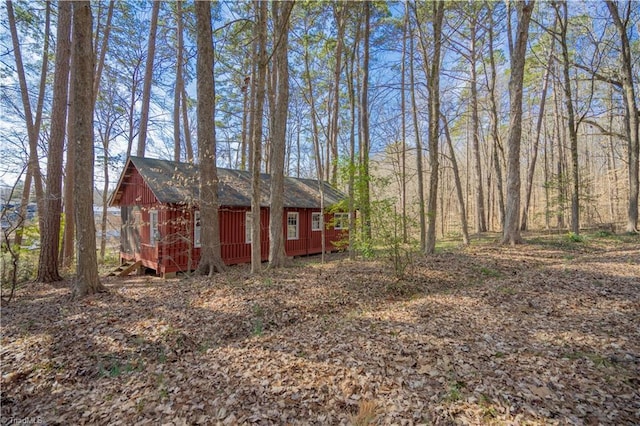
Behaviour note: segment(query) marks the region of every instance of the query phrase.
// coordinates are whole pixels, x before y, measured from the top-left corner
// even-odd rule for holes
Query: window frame
[[[193,221],[193,248],[201,248],[201,215],[199,210],[194,210]]]
[[[158,212],[158,211],[152,208],[149,212],[149,245],[154,247],[158,245],[157,244],[159,239]]]
[[[324,222],[324,218],[322,212],[312,212],[311,225],[311,231],[321,231]],[[315,221],[315,217],[319,217],[319,219]]]
[[[287,212],[287,241],[295,240],[299,240],[299,212]],[[293,226],[290,222],[290,219],[295,217],[295,236],[292,237],[290,234],[290,227]]]
[[[348,230],[349,228],[349,213],[347,212],[340,212],[338,213],[334,213],[334,230]]]
[[[252,212],[251,210],[247,210],[246,212],[245,210],[245,244],[251,244],[252,242],[253,225]]]

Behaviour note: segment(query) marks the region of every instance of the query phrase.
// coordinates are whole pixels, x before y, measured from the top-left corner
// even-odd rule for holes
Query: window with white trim
[[[299,239],[298,227],[299,221],[298,222],[299,212],[287,212],[287,240],[295,240]]]
[[[193,245],[196,249],[197,248],[201,247],[201,220],[200,211],[195,209],[194,214],[194,226]]]
[[[334,229],[337,230],[345,230],[349,228],[349,213],[335,213],[334,216]]]
[[[251,244],[252,240],[252,231],[253,225],[252,212],[250,211],[246,211],[245,214],[245,243],[250,244]]]
[[[312,212],[312,217],[311,230],[314,231],[321,231],[322,229],[322,224],[323,220],[322,213],[320,212]]]
[[[155,246],[157,241],[159,237],[158,224],[158,212],[155,210],[150,210],[149,213],[149,243],[151,246]]]

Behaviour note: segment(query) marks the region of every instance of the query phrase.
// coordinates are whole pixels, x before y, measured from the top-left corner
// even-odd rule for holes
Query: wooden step
[[[110,276],[125,276],[130,275],[133,271],[138,269],[142,264],[140,260],[135,262],[131,261],[127,262],[117,268],[108,275]]]

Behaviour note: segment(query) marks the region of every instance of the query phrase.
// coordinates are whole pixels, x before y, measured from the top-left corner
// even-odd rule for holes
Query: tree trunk
[[[528,212],[530,204],[534,175],[538,152],[539,143],[545,110],[545,106],[548,87],[551,74],[551,65],[553,61],[555,41],[555,37],[552,38],[548,59],[543,78],[543,85],[539,109],[536,126],[536,130],[533,147],[533,152],[527,175],[525,198],[521,221],[521,231],[526,231],[528,227]],[[552,31],[555,32],[557,27],[557,18]]]
[[[509,83],[510,105],[510,120],[508,142],[507,171],[507,199],[505,211],[505,220],[502,243],[514,245],[522,242],[519,225],[520,207],[520,189],[521,185],[520,174],[520,155],[522,124],[522,112],[523,82],[529,23],[535,2],[534,0],[520,2],[516,4],[517,15],[518,19],[515,44],[511,56],[511,75]]]
[[[550,230],[550,192],[549,183],[550,179],[549,174],[549,152],[550,148],[548,145],[548,141],[552,141],[553,135],[549,135],[546,124],[545,125],[544,154],[544,190],[545,208],[544,212],[545,220],[545,229]]]
[[[68,106],[67,129],[66,136],[67,134],[66,156],[64,190],[64,223],[62,251],[62,268],[70,268],[74,262],[75,246],[75,234],[74,195],[75,161],[76,157],[75,152],[75,108]],[[75,99],[75,84],[74,84],[76,72],[75,68],[71,65],[69,79],[70,82],[69,87],[68,99],[71,100]],[[75,54],[73,46],[75,36],[72,29],[72,46],[70,60],[70,64],[74,64],[75,58]]]
[[[401,140],[400,179],[401,214],[402,222],[402,242],[406,244],[408,241],[407,216],[407,211],[406,207],[407,203],[406,162],[406,153],[407,149],[406,138],[407,133],[406,130],[406,66],[408,26],[409,16],[407,8],[405,7],[403,22],[402,57],[401,58],[401,98],[400,102],[401,116]]]
[[[100,51],[100,56],[98,60],[94,77],[93,86],[93,101],[95,105],[97,99],[101,78],[108,46],[109,37],[111,29],[111,25],[113,14],[115,2],[114,0],[109,1],[109,5],[105,27],[102,41],[102,45]],[[98,37],[96,33],[96,43],[97,45]]]
[[[58,5],[58,16],[56,42],[56,61],[54,81],[52,110],[47,167],[46,206],[43,213],[45,226],[41,230],[41,246],[38,265],[38,275],[37,280],[41,282],[53,282],[62,280],[58,268],[62,190],[62,175],[68,91],[71,43],[70,39],[71,21],[71,3],[61,2]]]
[[[504,195],[502,169],[502,164],[500,161],[500,154],[503,150],[499,134],[499,119],[497,102],[496,97],[496,70],[493,37],[493,20],[490,20],[488,28],[489,50],[489,60],[491,72],[488,84],[490,109],[491,135],[493,142],[493,164],[496,176],[496,183],[500,225],[502,230],[504,227],[505,208],[504,201]],[[493,17],[493,10],[489,13]]]
[[[615,147],[613,141],[613,136],[610,132],[607,139],[608,143],[606,150],[607,154],[607,160],[610,204],[610,213],[611,219],[609,220],[613,223],[617,222],[619,217],[619,204],[618,206],[619,194],[618,171],[617,169]],[[614,102],[613,97],[613,86],[610,85],[609,90],[609,129],[613,129],[614,114],[613,109]]]
[[[34,185],[39,214],[39,229],[44,229],[43,214],[45,210],[44,191],[38,153],[38,143],[45,89],[48,64],[48,54],[50,19],[50,6],[47,2],[47,7],[42,65],[40,78],[39,95],[37,104],[35,122],[33,117],[22,57],[13,8],[13,2],[6,1],[8,19],[20,89],[29,142],[29,153],[28,172]],[[30,186],[25,185],[19,213],[22,218],[26,217],[26,208],[29,200]],[[17,229],[14,244],[21,245],[22,229]]]
[[[342,54],[344,41],[345,23],[344,15],[346,5],[341,5],[334,3],[333,8],[337,29],[337,34],[335,54],[335,63],[333,87],[333,92],[331,112],[331,122],[329,129],[331,156],[333,160],[331,164],[331,184],[337,186],[338,168],[338,143],[339,129],[338,122],[339,114],[340,78],[342,67]]]
[[[426,219],[424,195],[423,153],[418,118],[418,111],[415,93],[414,53],[414,40],[413,33],[410,29],[410,53],[409,57],[410,77],[410,90],[412,109],[413,125],[415,134],[416,146],[416,161],[418,184],[418,198],[420,233],[420,250],[424,252],[426,248]]]
[[[157,29],[159,11],[161,3],[159,0],[152,2],[152,11],[150,31],[149,35],[147,56],[146,60],[141,112],[139,127],[137,156],[144,157],[146,148],[147,132],[149,117],[149,112],[153,72],[153,68],[155,53],[155,49]]]
[[[247,140],[250,134],[250,129],[247,128],[249,115],[249,99],[253,98],[252,93],[250,96],[250,89],[252,86],[251,81],[251,77],[246,77],[242,86],[241,89],[243,93],[243,110],[241,126],[241,134],[240,157],[240,163],[239,170],[247,170],[247,154],[246,156],[248,145]]]
[[[565,229],[565,224],[564,212],[565,208],[565,179],[564,154],[563,145],[564,147],[565,127],[563,121],[563,113],[559,99],[558,84],[554,84],[553,91],[553,97],[555,113],[554,114],[555,119],[554,122],[557,151],[557,157],[555,164],[557,187],[556,217],[557,229]]]
[[[578,153],[577,130],[575,120],[575,115],[573,105],[572,91],[569,71],[570,69],[570,62],[567,41],[567,33],[568,21],[567,4],[565,0],[561,3],[563,11],[561,15],[558,2],[553,4],[556,11],[556,17],[560,27],[560,43],[562,51],[563,63],[563,87],[568,120],[568,130],[572,163],[572,186],[571,209],[571,228],[573,233],[579,234],[580,226],[579,197],[579,172]]]
[[[181,158],[181,139],[180,135],[181,105],[181,99],[184,85],[183,72],[183,34],[182,11],[182,2],[178,0],[175,4],[175,18],[177,27],[176,31],[177,35],[176,58],[176,79],[174,89],[173,122],[174,138],[174,161],[179,162]],[[185,104],[182,109],[186,108]]]
[[[75,144],[75,160],[74,197],[77,249],[77,270],[73,291],[73,298],[79,298],[105,290],[98,277],[95,224],[93,209],[94,150],[93,125],[93,98],[94,58],[92,44],[92,23],[91,6],[89,2],[79,1],[73,1],[73,7],[74,61],[72,65],[75,69],[74,88],[74,98],[71,104],[74,110]]]
[[[476,42],[477,44],[477,18],[473,10],[470,25],[470,51],[469,55],[470,65],[471,118],[472,142],[473,155],[474,159],[476,203],[476,233],[487,232],[487,230],[483,184],[479,138],[480,126],[478,108],[477,71],[476,65],[477,55]]]
[[[633,67],[629,37],[627,33],[627,27],[632,8],[637,6],[634,2],[628,1],[627,15],[623,22],[620,17],[617,4],[611,0],[607,0],[606,4],[619,34],[621,43],[621,73],[622,87],[625,109],[625,128],[628,139],[629,189],[629,196],[626,232],[638,232],[638,211],[639,189],[640,144],[639,127],[640,115],[635,95]]]
[[[310,107],[312,130],[312,135],[314,154],[316,166],[316,177],[318,181],[318,188],[320,196],[320,203],[321,211],[324,211],[324,188],[322,184],[324,171],[322,157],[319,132],[318,117],[315,102],[315,96],[313,90],[313,85],[311,79],[310,57],[308,46],[306,46],[303,54],[304,60],[304,77],[308,96],[307,101]],[[321,262],[324,263],[325,249],[325,229],[323,225],[321,229]]]
[[[108,213],[109,187],[109,148],[110,128],[108,127],[104,135],[103,144],[104,152],[102,165],[103,169],[104,181],[102,191],[102,216],[101,214],[100,245],[99,258],[101,262],[104,262],[106,250],[107,236]]]
[[[275,50],[273,56],[273,69],[275,85],[274,113],[272,117],[270,156],[271,160],[270,217],[269,230],[270,234],[269,267],[280,267],[284,266],[286,258],[283,235],[284,191],[284,173],[289,95],[288,47],[289,18],[294,2],[272,2],[272,12],[274,23],[274,34],[273,41]]]
[[[362,140],[361,147],[362,163],[361,167],[363,184],[362,185],[362,203],[361,207],[363,231],[363,238],[366,245],[370,244],[372,236],[371,229],[371,213],[370,190],[369,160],[370,148],[369,107],[368,97],[369,85],[369,67],[370,35],[370,12],[371,4],[368,2],[364,2],[364,26],[363,43],[364,47],[363,55],[361,101],[360,105]]]
[[[356,30],[356,35],[354,38],[353,46],[349,54],[349,59],[346,63],[347,82],[349,102],[350,114],[349,154],[348,183],[348,198],[349,220],[349,260],[355,260],[356,255],[355,244],[356,240],[355,193],[355,154],[356,150],[355,141],[356,138],[355,133],[357,117],[356,112],[355,74],[354,72],[356,57],[356,50],[359,43],[359,31]]]
[[[452,165],[456,190],[460,212],[460,218],[462,230],[463,244],[468,246],[470,242],[468,230],[468,225],[464,200],[462,185],[460,178],[459,170],[453,145],[450,134],[447,120],[445,116],[441,115],[443,124],[444,132],[449,150],[450,158]]]
[[[198,100],[197,115],[199,167],[200,179],[199,185],[200,191],[201,243],[201,252],[198,274],[211,276],[216,272],[221,272],[225,270],[225,266],[221,256],[219,221],[218,188],[218,180],[216,162],[215,103],[214,55],[211,19],[211,4],[207,2],[195,2],[197,49],[197,96]]]
[[[267,3],[255,0],[254,5],[256,12],[255,37],[256,48],[254,62],[257,66],[257,79],[252,79],[252,91],[255,95],[254,109],[251,120],[252,126],[251,131],[252,157],[251,155],[252,193],[251,201],[252,223],[251,266],[251,273],[258,273],[261,269],[261,222],[260,183],[262,134],[263,112],[265,96],[265,88],[268,60],[266,52],[267,36]]]
[[[425,254],[434,254],[436,241],[436,225],[438,181],[439,157],[439,133],[440,105],[439,90],[441,39],[444,10],[444,2],[433,2],[433,54],[431,60],[431,68],[428,76],[429,134],[430,185],[427,206],[427,214],[428,220]]]

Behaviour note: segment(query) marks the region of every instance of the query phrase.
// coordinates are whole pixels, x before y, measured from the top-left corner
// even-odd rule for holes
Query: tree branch
[[[583,123],[591,125],[595,127],[599,130],[600,130],[601,134],[605,136],[613,136],[623,140],[626,140],[626,135],[608,130],[604,128],[604,127],[594,120],[588,119],[586,119],[586,118],[582,120]]]
[[[603,75],[583,65],[573,62],[572,65],[589,73],[597,80],[609,83],[617,87],[622,88],[622,83],[618,80],[616,80],[611,77]]]

